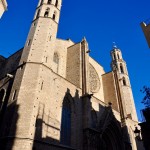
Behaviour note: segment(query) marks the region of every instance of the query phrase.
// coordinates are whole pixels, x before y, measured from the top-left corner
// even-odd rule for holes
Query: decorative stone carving
[[[100,82],[99,77],[94,67],[90,64],[89,65],[89,81],[90,91],[95,93],[99,91],[100,87]]]

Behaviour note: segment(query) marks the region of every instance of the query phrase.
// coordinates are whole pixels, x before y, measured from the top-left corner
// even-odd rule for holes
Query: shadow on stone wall
[[[45,114],[45,104],[39,103],[39,109],[35,125],[35,132],[34,139],[27,139],[32,141],[33,145],[32,149],[35,150],[49,149],[58,150],[76,149],[80,149],[83,147],[84,150],[113,150],[111,149],[118,150],[130,150],[131,146],[128,140],[126,142],[124,139],[128,134],[127,127],[122,128],[120,124],[115,117],[112,110],[111,106],[103,106],[99,103],[99,111],[95,111],[92,107],[90,98],[85,102],[90,103],[88,110],[90,110],[91,116],[90,121],[91,119],[90,125],[86,128],[83,129],[83,114],[82,99],[79,95],[79,93],[76,89],[76,91],[73,98],[71,95],[68,88],[63,98],[62,108],[61,123],[53,116],[51,112],[49,114]],[[6,108],[2,124],[1,122],[0,143],[0,149],[5,150],[10,150],[13,148],[14,142],[16,136],[17,122],[19,117],[18,112],[19,107],[16,103],[16,100]]]
[[[16,101],[14,102],[8,106],[6,110],[4,111],[6,111],[3,117],[3,121],[1,122],[0,135],[0,149],[4,150],[8,149],[6,150],[11,150],[14,144],[14,142],[16,135],[16,129],[17,121],[19,117],[18,112],[19,107],[20,106],[16,105]]]
[[[38,114],[37,116],[35,128],[35,133],[33,146],[33,150],[51,149],[55,150],[65,150],[70,149],[68,150],[73,150],[73,148],[71,146],[71,121],[72,117],[71,114],[73,110],[73,109],[71,106],[73,102],[73,98],[71,97],[69,89],[67,89],[63,100],[62,107],[61,126],[60,123],[56,118],[55,119],[51,112],[49,114],[45,114],[45,104],[40,103],[39,106]],[[77,96],[77,92],[76,95],[74,96]]]
[[[3,82],[3,86],[0,87],[2,90],[4,85],[7,87],[7,91],[6,92],[3,96],[3,98],[1,97],[3,100],[0,111],[0,149],[4,150],[8,148],[6,147],[10,147],[7,149],[11,150],[13,145],[14,139],[16,132],[16,126],[19,115],[18,117],[18,111],[19,107],[20,106],[16,105],[16,100],[12,101],[8,106],[8,103],[14,79],[8,78],[6,78],[4,84]]]

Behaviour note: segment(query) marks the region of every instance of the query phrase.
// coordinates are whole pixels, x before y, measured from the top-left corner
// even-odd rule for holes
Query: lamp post
[[[140,134],[141,131],[136,127],[135,126],[134,134],[135,132],[135,136],[137,140],[142,141]]]

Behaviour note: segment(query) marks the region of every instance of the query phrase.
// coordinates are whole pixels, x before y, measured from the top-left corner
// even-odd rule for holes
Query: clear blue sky
[[[59,26],[58,37],[65,39],[69,38],[76,42],[79,42],[83,36],[86,36],[89,46],[91,50],[91,56],[99,62],[104,68],[106,72],[110,71],[110,51],[112,47],[112,42],[116,42],[117,45],[122,51],[124,59],[127,63],[129,73],[135,101],[137,109],[138,115],[140,118],[140,110],[143,106],[141,102],[143,95],[140,91],[144,84],[150,86],[150,49],[149,49],[139,24],[142,21],[144,21],[150,18],[150,0],[123,0],[125,1],[116,0],[63,0],[60,22]],[[23,47],[29,30],[34,13],[38,0],[8,0],[8,10],[3,16],[0,21],[0,54],[6,57]]]

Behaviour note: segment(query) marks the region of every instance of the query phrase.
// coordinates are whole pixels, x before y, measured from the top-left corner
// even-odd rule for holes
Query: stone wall
[[[117,96],[115,84],[113,72],[108,72],[110,73],[107,73],[103,75],[102,76],[103,81],[104,95],[105,103],[107,103],[111,102],[112,104],[112,108],[115,110],[119,111],[118,101]]]
[[[81,46],[79,42],[78,44],[76,44],[68,48],[67,57],[67,66],[66,75],[66,79],[74,84],[78,87],[81,88],[82,85],[81,84],[82,75],[81,74]]]

